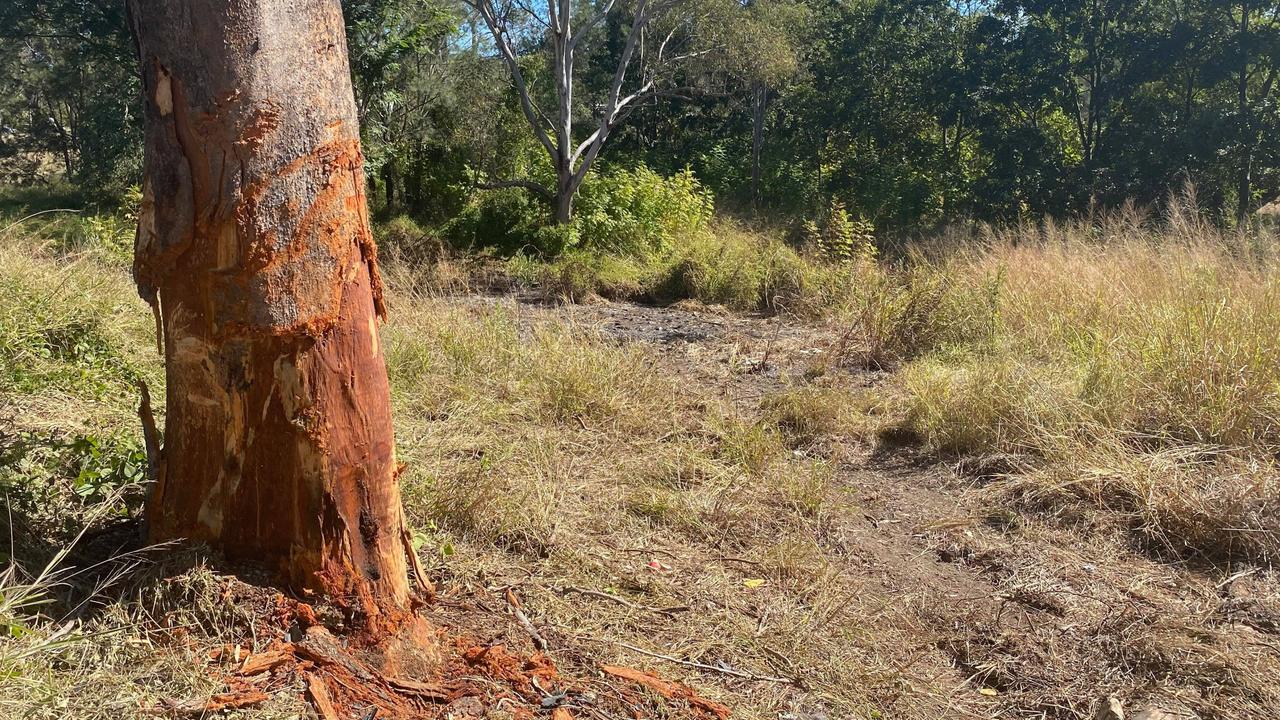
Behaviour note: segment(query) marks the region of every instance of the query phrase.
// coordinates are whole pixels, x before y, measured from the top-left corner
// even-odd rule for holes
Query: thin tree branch
[[[597,25],[604,20],[611,11],[615,3],[615,0],[608,0],[603,8],[590,19],[570,37],[569,44],[570,48],[575,48],[585,35]]]
[[[504,23],[500,23],[493,8],[491,0],[463,0],[466,4],[478,11],[487,26],[512,77],[519,97],[522,110],[540,142],[554,158],[557,151],[540,120],[552,124],[544,113],[533,102],[513,48],[508,41]]]

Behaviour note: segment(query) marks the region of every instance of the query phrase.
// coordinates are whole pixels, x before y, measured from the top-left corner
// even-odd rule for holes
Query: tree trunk
[[[1253,211],[1252,186],[1253,146],[1257,141],[1248,142],[1243,149],[1243,155],[1238,179],[1237,194],[1238,194],[1236,215],[1239,222],[1244,223],[1248,220]]]
[[[382,167],[382,176],[385,188],[386,205],[389,210],[395,207],[396,185],[395,169],[393,163],[389,162]]]
[[[361,150],[339,0],[129,0],[144,78],[146,133],[145,175],[134,270],[140,293],[157,311],[163,332],[167,387],[166,426],[146,515],[150,540],[184,539],[207,542],[230,559],[264,563],[294,589],[320,593],[372,628],[396,628],[409,608],[406,528],[401,508],[386,369],[377,328],[383,309],[378,267],[367,215]]]
[[[1238,171],[1236,219],[1243,223],[1249,216],[1252,210],[1252,179],[1253,149],[1257,142],[1252,130],[1253,126],[1251,108],[1248,95],[1249,61],[1247,38],[1250,26],[1250,6],[1248,2],[1242,2],[1238,41],[1241,64],[1239,71],[1237,92],[1238,114],[1241,130],[1241,159]]]
[[[764,134],[765,107],[767,98],[767,90],[761,82],[755,81],[752,90],[753,120],[750,191],[752,207],[757,207],[760,199],[761,164]]]
[[[565,158],[557,161],[557,183],[553,199],[553,224],[558,225],[565,225],[571,222],[573,200],[577,189],[575,181],[575,174],[572,167]]]

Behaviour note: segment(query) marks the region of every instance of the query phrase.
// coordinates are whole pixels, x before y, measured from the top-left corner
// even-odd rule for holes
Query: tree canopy
[[[666,176],[689,170],[725,210],[801,220],[838,203],[885,231],[908,230],[970,219],[1007,221],[1077,212],[1097,206],[1156,202],[1190,182],[1198,188],[1201,204],[1226,224],[1280,195],[1280,140],[1276,79],[1280,66],[1280,4],[1238,0],[682,0],[678,2],[583,0],[534,4],[492,0],[347,0],[343,3],[370,178],[378,204],[442,227],[446,236],[496,243],[529,217],[554,214],[542,196],[615,168],[629,171],[644,166]],[[40,182],[55,174],[86,189],[120,189],[139,182],[141,140],[133,49],[122,7],[76,0],[14,0],[0,9],[5,38],[0,58],[0,167],[9,181]],[[552,192],[484,191],[499,185],[518,185]]]

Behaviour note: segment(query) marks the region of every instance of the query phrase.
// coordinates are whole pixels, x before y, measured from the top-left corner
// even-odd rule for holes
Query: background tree
[[[1237,0],[1233,2],[1215,3],[1220,22],[1229,29],[1229,38],[1220,43],[1219,71],[1225,70],[1225,79],[1234,88],[1236,137],[1233,155],[1236,159],[1236,219],[1246,219],[1257,205],[1254,195],[1254,165],[1267,111],[1274,113],[1276,76],[1280,69],[1280,5],[1254,0]]]
[[[138,79],[123,3],[86,3],[73,0],[13,0],[0,5],[0,123],[0,177],[23,183],[47,179],[49,160],[56,163],[64,179],[92,191],[117,190],[136,180],[140,167],[141,122],[135,103]]]
[[[531,179],[504,179],[485,184],[489,187],[520,185],[551,200],[554,223],[563,224],[571,219],[573,199],[610,136],[635,108],[652,97],[674,93],[673,80],[682,62],[710,53],[710,48],[699,44],[699,29],[710,13],[686,0],[639,0],[625,7],[616,0],[603,0],[580,25],[575,19],[576,9],[570,0],[546,0],[545,4],[531,4],[518,0],[465,0],[481,19],[498,54],[509,71],[525,120],[548,155],[555,177],[553,188]],[[610,81],[592,111],[589,132],[584,139],[575,134],[575,115],[583,111],[575,103],[575,91],[580,87],[578,62],[594,32],[623,16],[626,27]],[[551,113],[546,110],[522,67],[521,48],[529,44],[540,45],[549,61]]]
[[[1234,224],[1280,194],[1277,3],[1252,0],[856,0],[585,0],[581,2],[510,0],[343,0],[358,109],[378,212],[410,215],[452,244],[558,252],[578,235],[544,227],[572,216],[574,199],[599,176],[652,169],[667,177],[689,170],[715,195],[719,208],[795,225],[840,201],[852,215],[871,219],[880,233],[909,235],[944,223],[1062,216],[1126,202],[1155,203],[1191,180],[1209,216]],[[0,173],[29,181],[62,179],[95,195],[139,183],[140,117],[130,100],[137,78],[121,8],[72,0],[14,0],[0,8],[7,41],[0,46]]]

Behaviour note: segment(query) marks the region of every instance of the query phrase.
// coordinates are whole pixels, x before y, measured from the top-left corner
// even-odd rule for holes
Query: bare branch
[[[597,129],[571,156],[570,163],[575,165],[580,157],[584,157],[584,166],[588,166],[598,153],[601,146],[611,130],[618,111],[622,85],[625,83],[626,73],[641,35],[650,18],[648,14],[648,0],[639,0],[634,19],[620,57],[610,88],[608,98]],[[585,175],[585,170],[579,167],[574,176]]]
[[[640,89],[628,96],[619,100],[615,109],[615,117],[617,112],[625,108],[637,99],[646,95],[654,88],[654,81],[651,79],[643,85]],[[613,119],[611,117],[611,125]]]
[[[710,49],[678,55],[664,60],[663,64],[668,66],[682,61],[710,54],[714,50]]]
[[[560,19],[557,11],[556,0],[547,0],[546,5],[547,5],[548,15],[550,22],[546,26],[558,35],[560,31]]]
[[[574,48],[583,38],[591,30],[608,16],[615,4],[615,0],[607,0],[605,6],[572,35],[569,42],[570,48]]]
[[[557,151],[541,122],[552,125],[546,115],[533,102],[513,48],[508,40],[504,21],[500,22],[494,10],[491,0],[463,0],[470,6],[477,10],[487,26],[512,77],[519,97],[522,110],[541,144],[554,156]]]
[[[525,12],[529,17],[542,26],[551,30],[554,20],[554,15],[551,19],[553,23],[549,23],[541,17],[533,7],[523,0],[512,0],[513,4]]]

